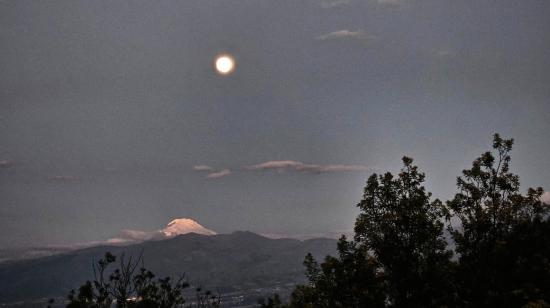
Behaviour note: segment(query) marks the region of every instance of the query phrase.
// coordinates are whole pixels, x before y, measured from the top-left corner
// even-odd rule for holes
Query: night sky
[[[399,170],[402,155],[412,156],[427,176],[427,188],[444,200],[454,195],[456,176],[482,152],[490,148],[493,132],[516,139],[511,168],[521,176],[523,190],[530,186],[550,187],[550,1],[334,0],[55,1],[0,1],[0,246],[67,245],[107,239],[122,229],[155,230],[177,217],[188,217],[217,232],[245,230],[268,234],[305,235],[351,231],[364,184],[370,173]],[[212,65],[216,56],[226,52],[237,60],[234,72],[225,76],[217,75]]]

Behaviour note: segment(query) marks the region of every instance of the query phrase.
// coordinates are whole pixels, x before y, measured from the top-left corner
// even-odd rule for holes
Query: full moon
[[[219,74],[226,75],[230,74],[234,69],[235,67],[235,62],[233,58],[231,56],[227,55],[221,55],[216,58],[215,62],[215,66],[216,70]]]

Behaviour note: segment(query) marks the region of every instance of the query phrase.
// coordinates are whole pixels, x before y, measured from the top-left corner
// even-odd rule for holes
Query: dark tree
[[[318,264],[311,254],[307,255],[304,262],[306,269],[306,275],[310,283],[306,286],[300,286],[296,288],[291,297],[291,307],[382,307],[385,300],[383,274],[379,272],[379,264],[363,249],[357,247],[356,243],[347,241],[343,236],[338,243],[338,257],[327,256],[322,264]]]
[[[493,144],[494,151],[483,153],[457,181],[459,192],[445,206],[438,199],[431,201],[431,196],[422,185],[425,177],[412,163],[412,159],[404,157],[401,173],[395,178],[390,172],[380,176],[374,174],[368,180],[359,207],[361,211],[356,221],[354,241],[347,241],[344,236],[338,243],[338,257],[327,257],[320,265],[308,253],[304,263],[309,284],[297,287],[292,294],[290,307],[544,307],[550,307],[550,205],[542,203],[543,188],[528,189],[526,196],[520,193],[519,177],[510,172],[510,156],[513,140],[506,140],[495,134]],[[449,222],[448,229],[456,247],[457,261],[451,261],[452,253],[447,250],[447,243],[443,235],[444,220]]]
[[[169,277],[155,279],[155,275],[144,267],[142,257],[125,259],[124,254],[120,255],[119,267],[111,271],[109,266],[117,261],[115,256],[107,252],[104,258],[93,264],[94,281],[88,281],[79,288],[77,292],[73,289],[68,297],[68,308],[109,308],[116,302],[116,307],[143,308],[202,307],[208,308],[219,307],[221,301],[219,296],[214,295],[209,291],[204,291],[200,288],[196,288],[196,297],[195,301],[186,306],[183,292],[189,285],[182,274],[175,282]]]
[[[411,158],[403,157],[404,166],[397,178],[390,173],[379,176],[373,175],[368,179],[362,199],[358,206],[361,210],[355,225],[355,240],[366,250],[371,252],[379,263],[387,285],[387,299],[390,306],[403,307],[430,307],[451,305],[455,296],[451,276],[452,264],[451,259],[452,253],[446,249],[447,244],[443,236],[444,220],[449,214],[438,199],[431,201],[431,193],[427,192],[423,186],[425,175],[418,171]]]
[[[274,296],[273,297],[269,297],[266,299],[262,298],[258,300],[258,304],[259,304],[261,308],[281,308],[286,307],[282,302],[278,294],[274,294]]]
[[[550,305],[550,229],[548,217],[548,205],[541,202],[542,188],[529,189],[525,196],[519,192],[520,186],[519,177],[510,172],[510,153],[513,143],[513,139],[505,140],[495,133],[493,144],[494,152],[486,152],[474,161],[471,168],[463,171],[463,175],[456,180],[459,191],[453,199],[447,203],[461,223],[458,227],[450,227],[450,231],[456,244],[456,250],[459,255],[459,265],[456,279],[460,286],[461,306],[482,307],[521,307],[525,305]]]
[[[354,241],[347,241],[345,237],[341,238],[338,244],[338,257],[327,257],[320,266],[310,255],[306,256],[305,263],[309,285],[296,288],[292,295],[291,306],[302,307],[431,307],[449,305],[454,301],[455,294],[452,282],[452,272],[451,252],[446,249],[446,243],[443,236],[444,220],[449,214],[439,200],[431,201],[431,194],[425,191],[422,185],[425,176],[412,163],[412,159],[403,157],[404,167],[396,179],[390,172],[380,176],[374,174],[368,179],[362,199],[357,206],[362,210],[356,221]]]

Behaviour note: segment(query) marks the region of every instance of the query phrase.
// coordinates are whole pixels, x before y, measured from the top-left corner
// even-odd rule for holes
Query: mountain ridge
[[[311,253],[317,258],[322,258],[336,251],[336,240],[325,238],[302,240],[286,238],[273,239],[248,231],[236,231],[229,234],[204,235],[191,232],[160,240],[151,240],[124,246],[104,245],[85,248],[36,259],[19,261],[0,264],[0,301],[8,302],[53,297],[63,297],[72,289],[92,278],[91,262],[99,260],[108,250],[116,255],[124,254],[136,256],[142,254],[146,267],[154,272],[158,277],[175,276],[185,272],[191,284],[198,285],[228,293],[241,292],[252,289],[271,288],[277,286],[293,285],[305,281],[303,259],[307,253]]]

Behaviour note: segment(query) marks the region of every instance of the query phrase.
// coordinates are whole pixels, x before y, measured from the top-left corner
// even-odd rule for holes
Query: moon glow
[[[233,72],[233,71],[235,67],[235,60],[229,55],[220,55],[216,57],[215,64],[215,68],[218,73],[222,75],[227,75]]]

